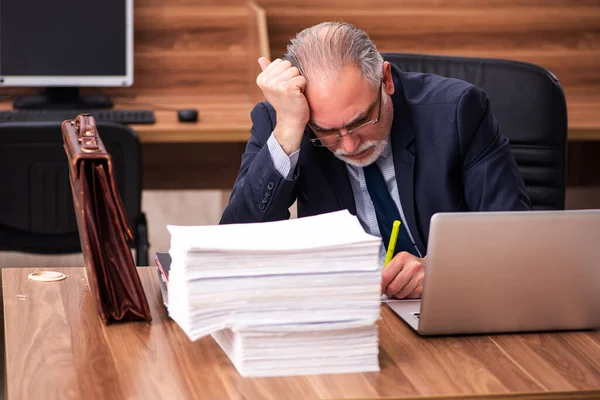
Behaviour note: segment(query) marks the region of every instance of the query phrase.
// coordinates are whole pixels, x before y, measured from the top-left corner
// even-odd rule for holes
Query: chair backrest
[[[401,53],[382,53],[384,59],[396,65],[405,72],[416,72],[431,73],[447,77],[460,79],[471,83],[483,89],[489,97],[492,109],[499,123],[502,134],[510,140],[511,148],[535,209],[565,209],[566,175],[567,120],[567,112],[565,96],[557,78],[550,72],[539,66],[522,62],[498,59],[476,58]]]
[[[67,158],[63,146],[60,122],[17,122],[0,124],[0,185],[3,193],[0,197],[0,249],[21,251],[35,253],[71,253],[80,251],[80,246],[69,179]],[[130,223],[133,228],[141,212],[142,171],[141,150],[138,135],[128,126],[112,123],[98,122],[98,131],[113,161],[116,181]]]

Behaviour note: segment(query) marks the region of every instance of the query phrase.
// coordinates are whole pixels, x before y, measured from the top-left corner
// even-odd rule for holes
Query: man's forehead
[[[337,129],[342,128],[368,116],[373,105],[366,105],[362,102],[359,104],[351,104],[346,107],[336,107],[332,104],[330,107],[316,108],[311,108],[309,124],[322,129]]]
[[[375,90],[369,84],[367,80],[355,66],[347,66],[338,75],[331,79],[311,79],[307,84],[305,92],[311,113],[311,121],[321,127],[340,127],[339,123],[346,123],[360,113],[364,113],[373,102]]]

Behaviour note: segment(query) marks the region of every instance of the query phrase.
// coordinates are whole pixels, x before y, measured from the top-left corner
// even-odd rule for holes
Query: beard
[[[387,138],[382,140],[371,140],[363,143],[352,153],[348,153],[341,149],[334,150],[334,155],[339,159],[348,164],[360,168],[365,167],[376,161],[386,148],[387,144]],[[359,159],[352,158],[352,156],[372,148],[371,154],[366,157]]]

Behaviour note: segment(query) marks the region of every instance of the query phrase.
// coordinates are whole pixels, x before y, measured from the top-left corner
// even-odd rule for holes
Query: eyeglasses
[[[339,130],[335,133],[320,133],[320,137],[310,139],[310,142],[317,147],[329,147],[337,145],[341,140],[344,136],[351,135],[360,135],[366,128],[379,122],[381,114],[382,104],[382,97],[381,93],[382,85],[381,81],[379,89],[379,96],[378,100],[379,104],[378,114],[376,119],[370,120],[352,129],[348,129],[345,134],[340,134]]]

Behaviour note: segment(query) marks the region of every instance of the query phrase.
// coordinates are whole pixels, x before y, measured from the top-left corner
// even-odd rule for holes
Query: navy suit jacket
[[[490,108],[489,100],[483,90],[464,81],[427,74],[402,72],[392,64],[395,92],[392,96],[394,115],[391,131],[391,144],[399,195],[407,223],[421,253],[425,255],[431,217],[439,212],[528,210],[532,208],[523,180],[510,150],[508,139],[501,135],[498,124]],[[326,148],[317,148],[307,140],[315,134],[307,127],[301,145],[297,169],[293,179],[284,179],[275,169],[266,143],[276,124],[276,114],[270,103],[264,102],[256,105],[251,114],[253,126],[229,203],[222,216],[221,223],[241,223],[280,220],[289,218],[289,208],[297,199],[298,217],[308,216],[345,209],[356,215],[355,202],[346,166]]]

